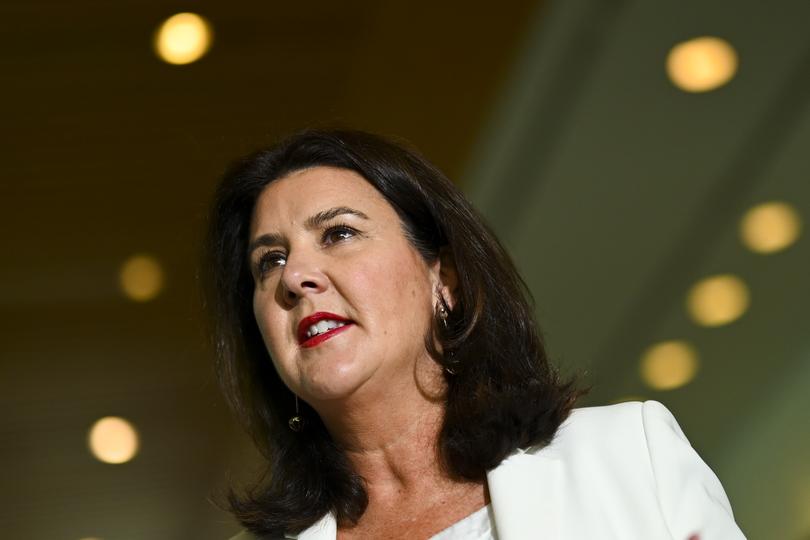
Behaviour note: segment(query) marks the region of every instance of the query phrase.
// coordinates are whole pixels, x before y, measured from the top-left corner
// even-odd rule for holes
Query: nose
[[[283,269],[280,282],[284,299],[288,302],[292,302],[308,294],[316,294],[325,291],[328,286],[328,279],[321,270],[316,257],[301,254],[297,255],[290,254]]]

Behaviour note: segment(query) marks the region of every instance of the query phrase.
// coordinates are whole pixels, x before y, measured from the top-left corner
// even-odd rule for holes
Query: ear
[[[456,300],[456,291],[458,284],[458,276],[454,259],[451,251],[447,245],[440,248],[439,255],[436,260],[431,265],[431,272],[434,285],[434,291],[442,296],[451,310],[454,308]]]

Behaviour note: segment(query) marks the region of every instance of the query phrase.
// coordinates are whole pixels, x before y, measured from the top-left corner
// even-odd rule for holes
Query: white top
[[[493,527],[493,520],[491,503],[480,509],[433,536],[428,540],[498,540],[496,532]]]

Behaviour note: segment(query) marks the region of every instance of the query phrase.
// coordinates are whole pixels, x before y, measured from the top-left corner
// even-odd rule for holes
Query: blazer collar
[[[526,540],[540,538],[560,538],[559,523],[561,507],[560,490],[563,474],[561,463],[544,449],[536,453],[519,450],[505,459],[494,469],[487,473],[487,479],[497,533],[499,540]]]
[[[497,533],[499,540],[533,540],[537,538],[558,538],[561,501],[559,496],[563,473],[560,463],[544,449],[536,453],[519,449],[500,463],[497,467],[487,473],[487,481]],[[303,540],[334,540],[336,536],[336,520],[330,512],[313,525],[297,535],[284,535],[288,538]]]

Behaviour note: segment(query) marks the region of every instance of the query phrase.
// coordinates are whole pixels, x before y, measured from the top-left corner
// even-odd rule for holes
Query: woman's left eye
[[[354,236],[357,234],[357,230],[345,225],[336,225],[325,230],[322,239],[323,242],[327,244],[331,244],[345,240]]]

